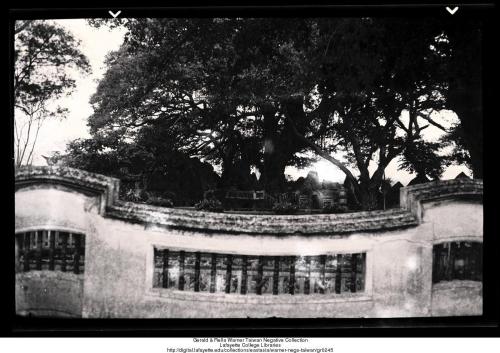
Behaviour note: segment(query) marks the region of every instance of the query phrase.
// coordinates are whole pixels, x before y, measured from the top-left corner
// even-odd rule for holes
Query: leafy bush
[[[140,201],[145,202],[150,198],[150,193],[145,190],[146,189],[142,189],[139,191],[139,195]]]
[[[177,196],[175,192],[169,191],[168,190],[161,193],[161,197],[164,199],[168,199],[173,201],[174,200],[178,197]]]
[[[144,200],[136,193],[134,189],[129,189],[127,190],[121,191],[119,192],[121,193],[120,198],[125,201],[134,202],[140,202]]]
[[[211,198],[213,199],[205,199],[194,205],[197,210],[201,210],[213,212],[223,212],[223,208],[222,204],[219,200],[215,199]]]
[[[135,189],[131,188],[132,189],[124,190],[124,193],[119,197],[125,201],[145,203],[147,204],[164,207],[173,207],[174,203],[172,199],[164,196],[165,195],[159,196],[153,192],[149,192],[143,189],[138,192]]]
[[[285,202],[278,202],[274,204],[272,208],[275,213],[278,214],[295,214],[298,210],[298,206],[293,204],[289,202],[283,201]]]
[[[149,204],[157,206],[166,207],[173,207],[174,205],[173,201],[170,199],[165,198],[161,197],[151,196],[147,199],[146,203]]]
[[[323,213],[343,213],[348,212],[348,208],[344,205],[335,204],[331,205],[328,205],[323,208]]]

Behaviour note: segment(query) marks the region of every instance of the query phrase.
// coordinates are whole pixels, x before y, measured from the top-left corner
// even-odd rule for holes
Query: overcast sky
[[[38,140],[34,155],[34,165],[47,165],[42,155],[48,155],[55,151],[64,151],[67,143],[77,138],[85,138],[90,137],[86,123],[87,119],[92,113],[92,109],[89,103],[89,99],[96,89],[98,81],[104,75],[104,57],[108,52],[118,49],[122,42],[125,30],[121,29],[115,29],[111,30],[105,27],[98,29],[91,27],[82,19],[71,19],[54,21],[63,26],[81,41],[81,50],[89,59],[92,70],[92,75],[75,75],[76,81],[76,88],[73,94],[59,102],[70,110],[68,116],[63,120],[46,121],[40,131]],[[305,176],[309,170],[317,170],[320,179],[343,182],[346,176],[337,168],[325,160],[320,160],[312,166],[302,171],[292,167],[286,168],[286,173],[295,179],[300,176]],[[386,169],[386,176],[405,185],[414,177],[408,173],[397,170],[398,160],[393,160]],[[470,172],[465,166],[451,166],[444,173],[441,179],[452,179],[462,171],[470,176]],[[440,136],[441,131],[431,126],[426,131],[425,138],[435,140]],[[437,120],[450,122],[456,119],[455,113],[442,113]]]

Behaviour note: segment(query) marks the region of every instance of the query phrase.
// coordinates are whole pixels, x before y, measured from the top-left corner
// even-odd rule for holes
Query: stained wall
[[[114,180],[100,179],[94,188],[87,182],[84,190],[78,187],[80,179],[85,179],[86,173],[81,173],[62,184],[59,171],[49,170],[35,175],[59,176],[41,179],[31,178],[27,171],[20,176],[15,198],[16,206],[16,232],[45,229],[67,230],[85,234],[86,245],[85,271],[83,275],[59,274],[52,271],[19,271],[16,275],[16,309],[19,314],[78,316],[93,318],[150,318],[279,317],[404,317],[478,315],[482,313],[482,283],[467,281],[432,284],[432,246],[443,241],[483,241],[482,202],[476,197],[461,197],[465,195],[482,195],[482,184],[465,182],[433,184],[419,193],[406,193],[402,198],[403,210],[356,215],[352,218],[345,214],[340,217],[311,215],[303,216],[256,216],[231,219],[236,216],[166,210],[148,206],[134,205],[129,208],[112,196],[118,192],[111,186],[104,190],[102,185],[117,185]],[[153,288],[153,250],[155,246],[181,250],[250,255],[316,255],[366,252],[365,291],[333,295],[270,295],[210,293],[199,293]],[[324,229],[318,226],[310,234],[302,224],[316,224],[325,224]],[[222,224],[220,230],[198,227],[202,222],[213,225]],[[184,224],[187,216],[194,217],[191,224]],[[228,222],[220,222],[221,217],[226,217]],[[336,224],[335,228],[328,228],[330,224]],[[295,231],[287,232],[287,226]]]

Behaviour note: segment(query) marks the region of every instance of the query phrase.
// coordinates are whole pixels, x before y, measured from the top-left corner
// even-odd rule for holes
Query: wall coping
[[[358,232],[374,232],[409,227],[418,225],[422,216],[422,203],[430,200],[443,199],[452,199],[462,196],[483,197],[483,180],[460,179],[437,181],[401,188],[400,195],[401,208],[394,209],[337,214],[295,215],[258,215],[232,214],[170,208],[123,201],[119,199],[119,179],[72,168],[56,166],[44,166],[42,167],[24,167],[16,170],[15,179],[16,191],[22,188],[39,184],[62,185],[80,192],[100,196],[100,214],[106,217],[142,224],[153,224],[170,228],[185,229],[194,229],[205,232],[284,235],[343,234]]]
[[[404,187],[400,189],[400,206],[401,208],[410,212],[417,218],[419,222],[422,220],[423,212],[422,203],[436,200],[453,199],[459,197],[472,197],[482,199],[483,193],[483,181],[480,179],[463,179],[444,180],[436,181]]]
[[[348,303],[357,302],[373,302],[373,296],[365,292],[334,294],[298,294],[294,295],[288,294],[282,294],[278,295],[266,294],[262,295],[252,294],[241,295],[236,293],[229,294],[223,293],[195,292],[183,291],[159,288],[153,288],[148,290],[146,296],[156,299],[160,298],[168,300],[197,301],[234,304],[249,304],[268,305],[285,304],[289,305],[310,304]]]

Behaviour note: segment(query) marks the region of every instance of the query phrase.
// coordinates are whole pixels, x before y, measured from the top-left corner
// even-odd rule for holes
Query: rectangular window
[[[82,234],[71,233],[54,230],[41,230],[26,232],[16,234],[16,240],[19,252],[17,260],[22,271],[45,270],[67,272],[72,272],[76,274],[80,274],[84,272],[85,255],[85,236]]]
[[[482,281],[482,243],[478,242],[471,242],[464,241],[460,242],[448,242],[434,245],[433,250],[433,269],[432,280],[434,284],[442,281],[463,280]]]
[[[234,294],[277,295],[289,294],[294,295],[328,294],[332,295],[350,292],[363,292],[365,284],[365,267],[366,253],[348,254],[333,254],[317,256],[254,256],[182,251],[154,248],[154,272],[153,287],[186,291]]]

